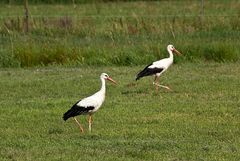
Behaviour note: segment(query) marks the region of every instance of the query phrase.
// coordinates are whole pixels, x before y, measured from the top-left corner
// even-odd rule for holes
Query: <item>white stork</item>
[[[155,77],[153,84],[154,85],[156,86],[156,91],[158,91],[158,87],[162,87],[166,89],[171,90],[168,86],[160,85],[159,83],[159,79],[160,75],[166,71],[173,62],[173,53],[175,53],[179,55],[181,55],[181,53],[175,49],[173,45],[168,45],[167,48],[168,54],[169,52],[169,57],[167,58],[162,59],[154,62],[145,67],[142,71],[137,74],[136,80],[138,80],[142,77],[154,75]]]
[[[105,84],[105,80],[108,80],[116,84],[116,82],[105,73],[103,73],[100,75],[101,83],[102,83],[101,88],[100,90],[91,96],[88,97],[78,101],[63,115],[63,119],[66,121],[68,118],[73,117],[76,122],[79,126],[82,133],[84,132],[84,129],[76,118],[75,116],[89,114],[88,122],[89,124],[89,131],[91,131],[92,119],[92,114],[96,112],[101,106],[105,99],[106,88]]]

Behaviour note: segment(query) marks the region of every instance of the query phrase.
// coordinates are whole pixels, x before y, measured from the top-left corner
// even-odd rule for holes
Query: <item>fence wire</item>
[[[198,17],[203,15],[197,14],[193,14],[191,15],[139,15],[135,16],[123,15],[104,15],[106,16],[100,15],[91,15],[87,16],[71,15],[49,15],[51,16],[43,15],[31,15],[28,17],[33,18],[61,18],[65,17],[80,18],[80,19],[83,18],[137,18],[165,18],[182,17]],[[240,17],[240,15],[236,14],[230,15],[222,15],[217,14],[213,15],[205,15],[202,17]],[[11,18],[23,18],[26,16],[22,15],[5,15],[7,16],[0,15],[0,19]]]

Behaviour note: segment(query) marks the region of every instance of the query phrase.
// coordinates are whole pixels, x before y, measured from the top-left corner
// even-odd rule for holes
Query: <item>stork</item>
[[[101,84],[102,82],[101,88],[100,90],[91,96],[85,98],[75,103],[63,116],[63,120],[66,121],[68,118],[73,117],[79,127],[81,132],[82,132],[83,134],[84,130],[82,126],[77,119],[76,116],[81,115],[89,115],[88,119],[89,131],[91,131],[92,121],[92,114],[96,112],[101,106],[105,99],[106,88],[105,81],[106,80],[108,80],[116,84],[116,82],[105,73],[102,73],[100,76]]]
[[[172,90],[167,86],[166,86],[159,84],[159,79],[160,75],[166,71],[171,65],[173,62],[173,53],[176,53],[177,55],[181,55],[181,53],[175,49],[176,48],[172,45],[168,45],[167,48],[168,54],[169,52],[169,57],[167,58],[162,59],[154,62],[145,67],[142,71],[137,74],[136,81],[143,77],[148,76],[154,75],[155,77],[153,84],[156,88],[156,90],[157,92],[159,87],[160,87],[164,88],[168,90]]]

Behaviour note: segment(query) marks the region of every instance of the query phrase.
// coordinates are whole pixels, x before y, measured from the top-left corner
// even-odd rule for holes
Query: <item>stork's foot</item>
[[[84,133],[84,130],[80,128],[80,132],[81,134]]]
[[[172,91],[172,89],[170,87],[158,84],[158,83],[153,82],[153,85],[157,86],[156,87],[156,91],[158,91],[158,87],[161,87],[167,89],[168,91]]]

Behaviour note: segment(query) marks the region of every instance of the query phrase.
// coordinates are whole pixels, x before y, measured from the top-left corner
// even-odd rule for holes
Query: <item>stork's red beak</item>
[[[113,79],[109,77],[107,78],[106,79],[114,83],[115,84],[117,84],[116,81],[113,80]]]
[[[174,52],[178,55],[182,55],[178,50],[174,49],[173,48],[173,52]]]

